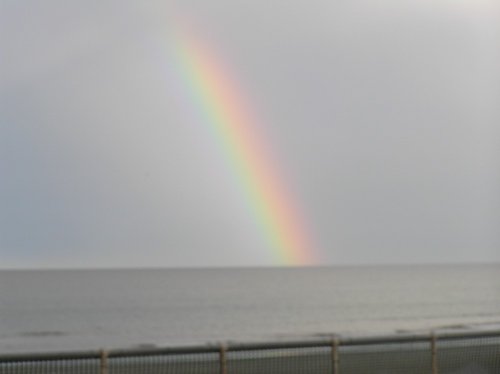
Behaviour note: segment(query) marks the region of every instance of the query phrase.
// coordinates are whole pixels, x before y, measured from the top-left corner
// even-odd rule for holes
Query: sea
[[[483,265],[447,265],[279,268],[143,269],[101,270],[0,270],[0,353],[40,352],[196,345],[223,342],[250,342],[315,339],[336,334],[348,336],[398,334],[436,330],[500,329],[500,264]]]

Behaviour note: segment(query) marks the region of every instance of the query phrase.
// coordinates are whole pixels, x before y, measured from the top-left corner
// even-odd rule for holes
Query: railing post
[[[431,352],[432,374],[438,374],[438,370],[437,353],[437,337],[435,333],[436,332],[431,332]]]
[[[100,374],[108,374],[108,353],[107,351],[103,349],[100,353]]]
[[[219,356],[220,370],[220,374],[227,374],[227,363],[226,352],[226,348],[224,344],[220,344]]]
[[[338,355],[339,339],[333,335],[331,343],[331,349],[332,369],[332,374],[339,374],[339,353]]]

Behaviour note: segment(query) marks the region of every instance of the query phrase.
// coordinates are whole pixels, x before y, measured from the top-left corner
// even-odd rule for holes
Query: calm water
[[[39,351],[128,347],[142,345],[179,345],[221,341],[244,341],[293,339],[337,332],[350,335],[388,333],[395,331],[435,328],[487,328],[500,326],[500,265],[477,265],[471,266],[366,267],[350,268],[158,270],[30,271],[0,271],[0,352]]]

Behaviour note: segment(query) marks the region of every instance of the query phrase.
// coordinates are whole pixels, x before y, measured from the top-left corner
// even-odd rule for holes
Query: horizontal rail
[[[101,355],[100,351],[74,351],[70,352],[64,352],[36,353],[4,354],[0,355],[0,362],[16,362],[45,361],[68,360],[75,360],[94,359],[99,360]]]
[[[437,341],[485,338],[500,338],[500,330],[485,330],[483,331],[455,331],[431,332],[415,334],[401,334],[374,336],[352,337],[343,337],[339,335],[333,335],[329,338],[325,337],[317,340],[287,341],[248,343],[232,343],[224,344],[226,352],[250,351],[282,349],[332,347],[332,339],[335,339],[337,347],[348,346],[381,345],[386,344],[431,342],[433,335]],[[106,350],[107,359],[123,357],[131,357],[211,353],[220,354],[221,344],[211,344],[207,345],[157,348]],[[0,362],[32,362],[66,360],[101,360],[103,350],[37,353],[26,353],[4,354],[0,355]]]
[[[339,338],[340,345],[345,346],[379,344],[403,343],[420,342],[429,342],[433,335],[434,335],[436,339],[441,341],[446,340],[453,340],[485,338],[493,338],[497,337],[500,338],[500,330],[487,330],[481,331],[474,330],[470,331],[437,331],[415,334],[405,334],[373,336],[355,337],[343,337]]]
[[[150,356],[172,355],[189,354],[218,353],[221,349],[217,346],[205,345],[207,346],[197,346],[175,347],[159,348],[137,349],[129,349],[111,350],[107,351],[107,358],[131,357]],[[27,353],[0,355],[0,362],[52,361],[57,360],[81,360],[92,359],[101,360],[102,349],[95,351],[56,352],[44,353]]]

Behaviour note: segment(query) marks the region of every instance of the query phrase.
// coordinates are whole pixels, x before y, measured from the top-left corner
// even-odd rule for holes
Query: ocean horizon
[[[0,270],[0,353],[43,351],[190,345],[229,341],[245,342],[307,339],[335,334],[352,336],[419,332],[440,329],[500,328],[500,264],[458,264],[454,265],[401,265],[267,268],[72,269]]]

